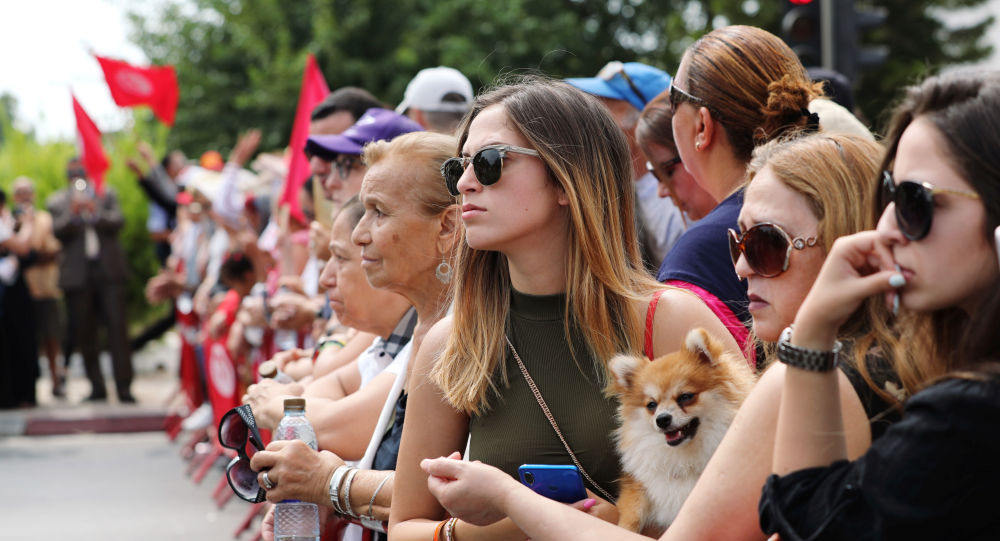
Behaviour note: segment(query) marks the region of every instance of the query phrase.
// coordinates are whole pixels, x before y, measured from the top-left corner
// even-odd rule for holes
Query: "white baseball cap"
[[[450,67],[439,66],[421,70],[408,84],[405,91],[403,100],[396,108],[397,113],[402,114],[411,107],[426,111],[443,112],[464,112],[468,110],[473,100],[473,90],[470,82],[462,73]],[[444,101],[443,98],[448,94],[457,94],[463,97],[464,101]]]

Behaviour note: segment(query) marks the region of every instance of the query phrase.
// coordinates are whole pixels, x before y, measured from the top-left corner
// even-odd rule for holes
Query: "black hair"
[[[229,284],[244,277],[248,273],[253,274],[255,270],[253,263],[249,257],[243,251],[234,251],[227,254],[220,268],[219,275],[222,282]]]
[[[310,121],[320,120],[340,111],[348,111],[356,121],[370,108],[388,108],[368,91],[357,87],[342,87],[328,95],[323,101],[311,111]]]

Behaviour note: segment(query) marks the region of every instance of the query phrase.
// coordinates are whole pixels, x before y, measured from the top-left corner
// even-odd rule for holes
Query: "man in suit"
[[[126,260],[118,239],[124,220],[114,192],[108,187],[102,196],[97,193],[77,157],[67,163],[69,187],[52,195],[46,204],[52,216],[54,233],[62,244],[59,283],[66,299],[68,331],[74,333],[76,345],[83,357],[87,376],[93,386],[88,401],[102,401],[107,399],[107,393],[99,362],[98,323],[105,328],[113,367],[113,372],[119,402],[135,403],[130,390],[133,372],[128,342],[125,309],[125,282],[127,274]]]

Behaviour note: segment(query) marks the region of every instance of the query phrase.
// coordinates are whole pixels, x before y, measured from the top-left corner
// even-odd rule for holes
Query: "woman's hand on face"
[[[257,472],[268,471],[268,478],[275,487],[267,491],[267,499],[273,503],[288,499],[295,499],[323,505],[328,504],[328,488],[329,480],[336,468],[345,463],[336,455],[327,451],[314,451],[305,442],[298,440],[281,440],[271,442],[265,450],[257,452],[251,459],[251,468]]]
[[[426,459],[422,460],[420,466],[428,475],[428,489],[452,516],[478,526],[486,526],[504,518],[503,501],[507,494],[521,485],[499,469],[477,462],[462,461],[460,453],[456,452],[446,458]]]
[[[817,278],[796,315],[793,342],[798,346],[820,350],[832,349],[839,328],[866,298],[879,294],[886,294],[887,300],[891,300],[895,289],[905,284],[903,277],[899,274],[890,249],[881,241],[877,231],[867,231],[839,238],[835,241]]]

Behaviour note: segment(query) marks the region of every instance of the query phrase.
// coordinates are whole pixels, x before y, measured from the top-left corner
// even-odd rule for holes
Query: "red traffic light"
[[[810,4],[814,1],[812,0],[789,0],[791,4],[801,5],[805,5]]]

